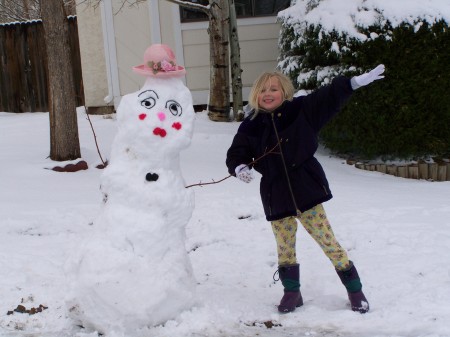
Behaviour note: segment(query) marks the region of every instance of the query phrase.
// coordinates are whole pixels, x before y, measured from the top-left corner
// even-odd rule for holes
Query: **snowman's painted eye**
[[[172,115],[177,116],[181,116],[182,112],[182,108],[180,104],[177,102],[173,100],[170,100],[166,102],[166,108],[168,108]]]
[[[156,103],[155,99],[153,98],[148,98],[146,99],[145,99],[141,101],[141,105],[147,109],[151,109]]]
[[[156,103],[156,100],[159,98],[157,94],[152,90],[146,90],[138,95],[138,98],[139,96],[141,106],[147,109],[150,109],[154,107]]]

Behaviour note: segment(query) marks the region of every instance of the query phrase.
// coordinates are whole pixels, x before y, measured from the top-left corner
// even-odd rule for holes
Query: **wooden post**
[[[391,175],[397,176],[398,175],[397,166],[395,165],[391,165],[387,166],[387,173]]]
[[[386,164],[377,164],[376,166],[376,170],[379,172],[386,174],[387,170],[387,168]]]
[[[409,178],[415,179],[419,179],[419,169],[417,164],[413,164],[408,166],[408,174]]]
[[[447,179],[445,180],[450,181],[450,163],[448,163],[446,164],[447,172]]]
[[[398,169],[398,176],[404,178],[408,178],[408,167],[406,166],[399,166]]]
[[[437,171],[437,181],[446,181],[447,177],[447,165],[444,163],[440,164],[438,164]]]
[[[429,168],[427,163],[420,163],[418,164],[419,170],[419,179],[423,179],[428,180],[429,178]]]
[[[437,181],[438,175],[438,164],[436,163],[430,163],[429,165],[428,163],[429,169],[429,179],[434,180],[432,181]]]

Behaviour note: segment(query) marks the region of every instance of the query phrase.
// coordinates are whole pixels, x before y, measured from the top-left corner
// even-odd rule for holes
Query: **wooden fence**
[[[444,162],[446,161],[431,163],[418,163],[405,165],[385,164],[370,164],[357,162],[347,161],[348,164],[355,165],[355,167],[360,169],[379,172],[404,178],[417,179],[422,179],[432,181],[450,181],[450,162]]]
[[[47,85],[47,60],[45,48],[43,25],[41,21],[33,21],[31,22],[0,25],[0,111],[9,112],[48,112]],[[69,17],[69,24],[70,44],[76,95],[78,107],[84,105],[84,98],[81,65],[76,17]]]

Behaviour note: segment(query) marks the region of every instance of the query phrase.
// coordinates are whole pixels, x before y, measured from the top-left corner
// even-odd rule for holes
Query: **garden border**
[[[359,169],[378,172],[404,178],[415,179],[422,179],[430,181],[450,181],[450,162],[445,161],[429,163],[422,162],[407,164],[397,164],[375,163],[366,163],[349,159],[346,163]]]

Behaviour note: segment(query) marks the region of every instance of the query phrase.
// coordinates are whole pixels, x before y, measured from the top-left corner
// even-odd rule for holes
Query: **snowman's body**
[[[125,333],[129,337],[139,328],[163,323],[192,306],[195,281],[185,246],[185,229],[193,210],[193,195],[191,190],[185,188],[185,183],[180,170],[179,152],[190,144],[195,116],[190,92],[179,78],[158,78],[148,77],[144,86],[140,91],[123,97],[117,112],[118,131],[113,143],[110,162],[101,178],[101,189],[105,198],[102,212],[95,222],[92,235],[80,249],[80,255],[74,263],[74,291],[70,306],[74,314],[84,326],[106,333],[113,331]]]

